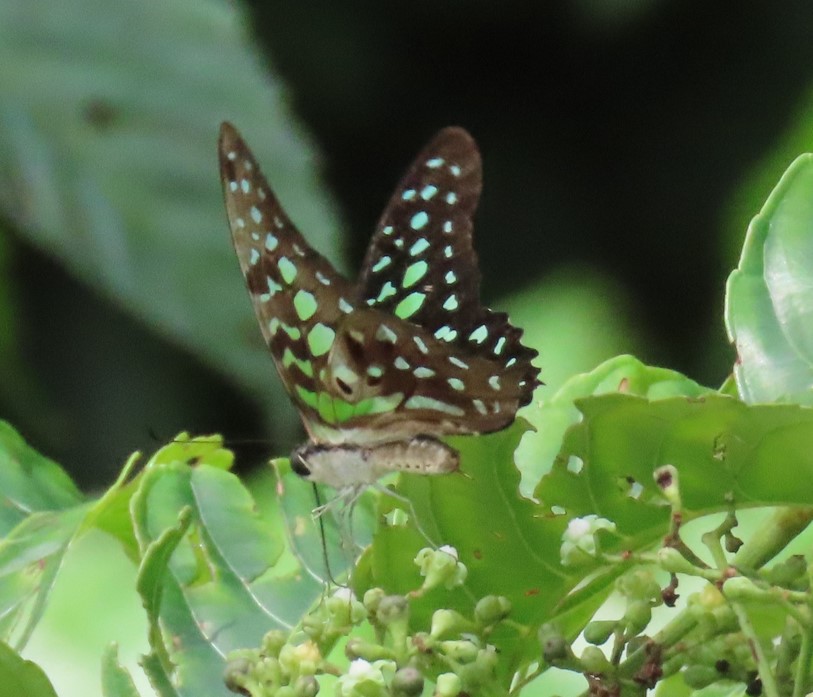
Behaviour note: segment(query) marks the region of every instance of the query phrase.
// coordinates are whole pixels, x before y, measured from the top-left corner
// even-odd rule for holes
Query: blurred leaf
[[[127,670],[121,666],[118,660],[118,652],[116,644],[110,644],[102,657],[102,693],[104,697],[140,697],[132,678]]]
[[[730,339],[735,342],[738,358],[733,370],[741,398],[748,403],[786,401],[813,405],[813,290],[813,155],[803,155],[791,165],[749,227],[738,268],[729,277],[726,296],[726,323]]]
[[[789,117],[789,126],[779,137],[770,151],[747,172],[728,204],[725,219],[725,226],[729,233],[726,238],[728,245],[727,258],[732,265],[739,256],[743,242],[744,233],[754,215],[762,206],[788,167],[800,154],[811,151],[813,140],[813,89],[799,100],[799,105],[795,114]]]
[[[679,373],[666,369],[647,366],[634,357],[625,355],[610,359],[590,372],[572,377],[549,399],[538,402],[524,409],[522,413],[537,429],[525,435],[516,453],[516,464],[522,474],[520,490],[524,496],[531,497],[541,477],[550,470],[559,451],[565,431],[582,418],[575,401],[588,396],[617,392],[645,397],[652,400],[678,396],[695,397],[712,392]],[[537,395],[544,389],[539,388]]]
[[[256,513],[253,501],[238,479],[221,467],[209,465],[210,455],[217,459],[218,451],[196,459],[193,467],[170,446],[153,456],[132,500],[134,524],[144,560],[139,577],[139,588],[153,621],[153,655],[143,664],[152,680],[161,680],[174,695],[229,694],[223,683],[224,656],[234,649],[258,645],[266,632],[274,628],[291,629],[323,590],[322,584],[311,581],[299,570],[281,574],[277,566],[283,551],[282,541],[273,535],[267,522]],[[184,512],[179,526],[179,512]]]
[[[14,634],[13,644],[19,647],[24,646],[44,610],[45,603],[66,550],[88,509],[81,495],[58,465],[32,450],[8,423],[0,421],[0,488],[3,500],[0,536],[0,636],[8,642]]]
[[[67,474],[54,462],[31,449],[19,434],[6,421],[0,421],[0,491],[5,503],[0,509],[0,535],[6,535],[15,526],[33,513],[66,509],[80,504],[85,500]]]
[[[42,669],[34,663],[23,659],[5,644],[0,641],[0,697],[58,697]]]
[[[0,3],[0,155],[0,208],[32,242],[64,263],[76,275],[105,292],[145,321],[268,400],[283,395],[261,341],[230,242],[217,173],[216,144],[219,121],[231,120],[241,129],[266,167],[277,194],[316,247],[335,259],[339,237],[336,211],[316,178],[313,149],[293,122],[279,81],[258,61],[235,3],[219,0],[176,0],[136,3],[119,0],[75,0],[59,3],[34,1]],[[277,434],[294,425],[296,416],[287,408],[272,422]]]

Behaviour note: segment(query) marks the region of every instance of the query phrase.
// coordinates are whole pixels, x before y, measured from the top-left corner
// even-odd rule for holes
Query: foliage
[[[813,492],[801,483],[813,479],[813,412],[807,404],[811,344],[802,322],[812,304],[809,264],[802,263],[813,216],[805,197],[813,172],[813,158],[795,162],[750,228],[741,263],[729,282],[726,321],[740,354],[733,381],[714,391],[672,371],[649,367],[623,355],[567,382],[550,401],[533,403],[509,430],[487,436],[450,439],[462,455],[463,473],[436,477],[403,476],[392,484],[398,497],[369,494],[356,523],[353,545],[364,542],[360,558],[325,513],[326,547],[309,515],[309,486],[292,474],[285,460],[275,462],[288,534],[258,511],[251,494],[230,471],[233,458],[217,437],[191,438],[183,433],[141,465],[139,455],[130,459],[116,484],[97,501],[83,498],[57,465],[33,451],[7,423],[0,426],[0,475],[5,503],[0,564],[3,639],[19,651],[39,618],[70,542],[94,527],[116,538],[138,568],[137,588],[148,616],[150,652],[141,663],[158,695],[310,695],[332,682],[337,695],[504,694],[534,691],[538,678],[553,667],[581,674],[591,694],[636,695],[655,687],[675,695],[716,685],[740,694],[801,695],[812,689],[813,626],[809,554],[782,554],[813,519]],[[105,697],[132,696],[137,690],[112,645],[101,661]],[[30,681],[29,695],[50,694],[43,672],[4,647],[3,670],[17,681]],[[737,527],[745,508],[773,507],[768,523],[746,534]],[[349,587],[327,591],[325,575],[349,579]],[[698,541],[683,534],[692,520],[704,531]],[[700,584],[681,604],[676,601],[691,579]],[[415,521],[440,546],[428,546]]]
[[[158,332],[224,372],[268,405],[284,401],[282,388],[270,377],[265,348],[257,334],[243,288],[233,282],[236,266],[224,229],[225,219],[216,171],[215,133],[220,120],[238,121],[262,160],[275,163],[274,187],[316,245],[329,256],[338,256],[339,216],[317,176],[313,147],[293,124],[284,94],[269,67],[261,64],[247,37],[246,20],[234,4],[212,0],[174,0],[163,4],[77,0],[57,5],[38,1],[0,3],[0,95],[0,216],[31,242]],[[294,429],[295,419],[285,409],[273,421],[278,436]],[[118,40],[125,26],[131,39]]]

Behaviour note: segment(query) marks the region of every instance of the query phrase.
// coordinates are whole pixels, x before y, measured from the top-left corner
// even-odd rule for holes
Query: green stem
[[[788,546],[789,542],[805,530],[813,519],[813,507],[788,507],[776,509],[768,521],[761,525],[749,540],[735,556],[733,562],[735,566],[750,569],[757,569],[763,566],[780,552]]]
[[[797,662],[796,674],[794,682],[793,697],[801,697],[807,693],[807,689],[811,658],[813,657],[813,642],[810,628],[804,628],[805,630],[802,635],[802,641]]]
[[[768,697],[780,697],[780,693],[767,655],[756,631],[742,604],[738,602],[729,602],[737,618],[742,632],[748,640],[752,652],[756,660],[758,673],[762,682],[763,696]]]

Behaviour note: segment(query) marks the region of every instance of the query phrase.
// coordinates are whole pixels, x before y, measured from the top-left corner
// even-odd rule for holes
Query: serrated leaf
[[[738,357],[733,371],[741,398],[748,403],[786,401],[813,404],[813,323],[813,181],[813,155],[802,155],[789,167],[759,213],[749,226],[739,266],[728,278],[725,317],[729,337],[735,344]]]
[[[158,3],[93,0],[70,0],[59,4],[36,0],[24,3],[0,3],[0,154],[0,208],[33,243],[62,261],[72,273],[106,293],[135,314],[267,400],[283,398],[279,383],[271,378],[271,364],[260,339],[231,246],[217,177],[216,142],[219,121],[230,119],[246,133],[287,209],[320,250],[335,258],[339,236],[335,209],[314,175],[313,150],[292,121],[280,80],[257,59],[237,5],[226,0],[170,0]],[[296,421],[292,410],[281,411],[272,422],[278,433],[287,432]]]
[[[222,681],[225,656],[234,649],[257,646],[270,628],[289,629],[299,621],[323,587],[296,570],[292,573],[278,573],[276,566],[284,548],[268,522],[257,514],[253,500],[236,477],[220,467],[208,465],[206,456],[196,457],[194,468],[174,451],[159,451],[150,463],[131,502],[137,538],[143,552],[150,550],[140,577],[140,588],[153,616],[153,653],[142,663],[153,684],[164,684],[172,695],[229,695]],[[189,516],[189,529],[183,534],[177,523],[180,510]]]
[[[531,405],[521,412],[534,425],[536,430],[525,435],[516,453],[516,463],[522,474],[520,490],[524,496],[531,497],[541,477],[550,470],[561,445],[564,434],[571,425],[577,423],[581,417],[574,401],[587,396],[618,392],[656,399],[677,396],[697,397],[713,391],[674,371],[645,365],[637,359],[627,354],[608,360],[588,373],[573,376],[549,399],[544,399]]]
[[[0,422],[0,488],[3,500],[0,518],[3,536],[0,542],[0,636],[18,647],[24,646],[44,610],[46,600],[67,548],[77,531],[88,509],[81,495],[61,468],[29,447],[18,433],[6,422]]]
[[[128,671],[118,662],[118,647],[114,644],[110,644],[106,649],[102,657],[102,693],[104,697],[141,697]]]

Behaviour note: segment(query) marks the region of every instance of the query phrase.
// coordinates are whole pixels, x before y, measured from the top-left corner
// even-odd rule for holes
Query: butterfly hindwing
[[[311,248],[287,216],[267,182],[252,154],[234,127],[225,122],[221,128],[219,147],[220,170],[228,218],[235,248],[261,329],[288,392],[302,413],[313,418],[318,414],[318,395],[324,392],[320,377],[327,362],[337,327],[342,317],[352,311],[353,286],[334,269],[330,262]]]
[[[502,429],[512,422],[519,407],[526,403],[536,383],[527,381],[527,365],[517,362],[508,369],[499,361],[470,352],[465,353],[420,327],[378,310],[361,308],[345,318],[337,335],[330,358],[326,380],[349,402],[379,404],[388,408],[372,409],[358,415],[352,423],[357,428],[364,427],[380,432],[382,440],[419,434],[484,433]]]

